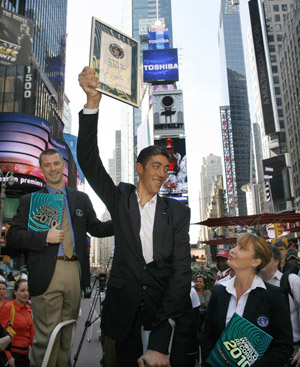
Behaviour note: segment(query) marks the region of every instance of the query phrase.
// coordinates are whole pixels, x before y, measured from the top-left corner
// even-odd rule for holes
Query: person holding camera
[[[97,217],[90,200],[86,194],[66,186],[63,179],[64,163],[61,153],[54,149],[47,149],[41,153],[39,158],[40,170],[44,174],[46,185],[40,193],[64,194],[64,201],[63,220],[48,231],[41,232],[31,231],[27,227],[31,197],[31,193],[22,197],[16,214],[12,221],[7,236],[7,247],[25,251],[28,256],[27,264],[28,270],[28,282],[32,305],[35,330],[35,336],[30,357],[31,367],[41,367],[51,333],[58,323],[63,321],[77,318],[79,313],[81,294],[81,287],[88,296],[90,292],[90,277],[89,254],[87,239],[87,232],[96,237],[104,237],[113,235],[113,229],[111,221],[102,223]],[[67,367],[72,340],[72,325],[62,328],[55,341],[49,361],[48,367]],[[63,229],[57,229],[61,225]]]

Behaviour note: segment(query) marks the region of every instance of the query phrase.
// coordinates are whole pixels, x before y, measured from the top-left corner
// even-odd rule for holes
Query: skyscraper
[[[221,117],[225,171],[225,175],[227,190],[227,197],[230,215],[247,215],[246,195],[241,189],[243,185],[249,183],[251,171],[250,168],[250,118],[248,102],[247,85],[244,58],[239,9],[239,0],[234,1],[230,0],[221,0],[219,38],[219,43],[222,72],[222,84],[223,96],[221,112]],[[226,168],[226,163],[230,163],[230,167]]]

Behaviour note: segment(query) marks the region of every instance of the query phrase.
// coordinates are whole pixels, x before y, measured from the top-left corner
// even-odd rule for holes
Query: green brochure
[[[64,200],[63,194],[36,193],[32,193],[31,198],[28,223],[28,229],[35,231],[48,231],[54,226],[58,223],[62,223]],[[57,229],[61,229],[60,225]]]
[[[226,367],[230,366],[247,367],[253,364],[262,357],[269,346],[273,338],[268,334],[244,318],[235,313],[218,340],[214,348],[211,352],[207,360],[210,365],[214,367]]]

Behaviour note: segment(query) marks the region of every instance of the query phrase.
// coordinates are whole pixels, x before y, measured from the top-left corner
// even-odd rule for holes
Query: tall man
[[[7,236],[7,246],[27,251],[28,257],[27,267],[29,271],[28,280],[32,304],[35,329],[36,332],[31,354],[31,367],[41,367],[51,333],[57,324],[64,320],[77,319],[80,305],[81,290],[80,282],[84,290],[90,286],[90,279],[89,256],[86,232],[97,237],[103,237],[113,235],[113,229],[111,221],[104,223],[98,220],[90,200],[86,194],[65,186],[63,179],[64,163],[61,154],[53,149],[47,149],[40,156],[40,169],[46,179],[46,186],[39,192],[46,193],[64,193],[64,214],[62,229],[58,229],[60,223],[53,227],[47,232],[35,232],[27,229],[31,194],[22,197],[17,213],[13,220]],[[57,338],[47,367],[67,367],[72,339],[72,326],[65,326]]]
[[[283,274],[279,269],[281,262],[281,251],[279,246],[271,246],[272,251],[273,255],[270,262],[261,270],[261,274],[264,281],[276,286],[281,286],[287,294],[288,303],[289,307],[290,315],[292,325],[294,346],[294,357],[291,364],[292,366],[299,367],[300,365],[300,278],[295,274]],[[285,285],[282,284],[282,278],[286,277],[287,284]],[[286,290],[289,289],[289,292]]]
[[[98,80],[93,69],[85,67],[78,79],[87,96],[87,103],[80,115],[80,124],[78,144],[78,159],[81,167],[91,186],[106,205],[113,219],[115,235],[115,252],[104,305],[101,327],[104,334],[116,341],[117,366],[129,367],[149,365],[156,366],[188,367],[194,366],[196,346],[195,322],[189,294],[191,283],[191,258],[188,232],[189,228],[190,212],[189,208],[175,200],[159,197],[158,193],[167,176],[169,161],[166,149],[154,146],[143,149],[138,156],[136,167],[139,178],[137,187],[131,184],[121,183],[116,187],[106,171],[99,156],[97,144],[97,133],[98,107],[102,95],[95,90],[98,84]]]

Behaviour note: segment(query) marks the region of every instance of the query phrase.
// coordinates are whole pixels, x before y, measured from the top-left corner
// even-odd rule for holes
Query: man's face
[[[278,266],[279,260],[275,259],[272,257],[269,263],[262,269],[261,270],[261,275],[264,281],[266,281],[270,280],[278,269]]]
[[[229,268],[228,264],[227,266],[227,260],[229,259],[220,256],[216,258],[217,266],[218,269],[222,272]]]
[[[59,189],[62,187],[63,183],[63,177],[64,163],[62,162],[60,157],[58,153],[54,153],[56,154],[48,155],[43,155],[41,159],[41,164],[40,169],[43,174],[44,174],[46,182],[51,186],[55,188]]]
[[[167,177],[168,172],[169,164],[167,157],[160,155],[154,155],[156,156],[151,156],[144,167],[141,163],[136,163],[136,168],[139,175],[139,187],[147,193],[153,195],[159,192],[160,189]]]
[[[280,250],[282,262],[286,261],[285,260],[285,258],[288,252],[288,248],[287,250],[284,246],[281,246],[277,248]]]

